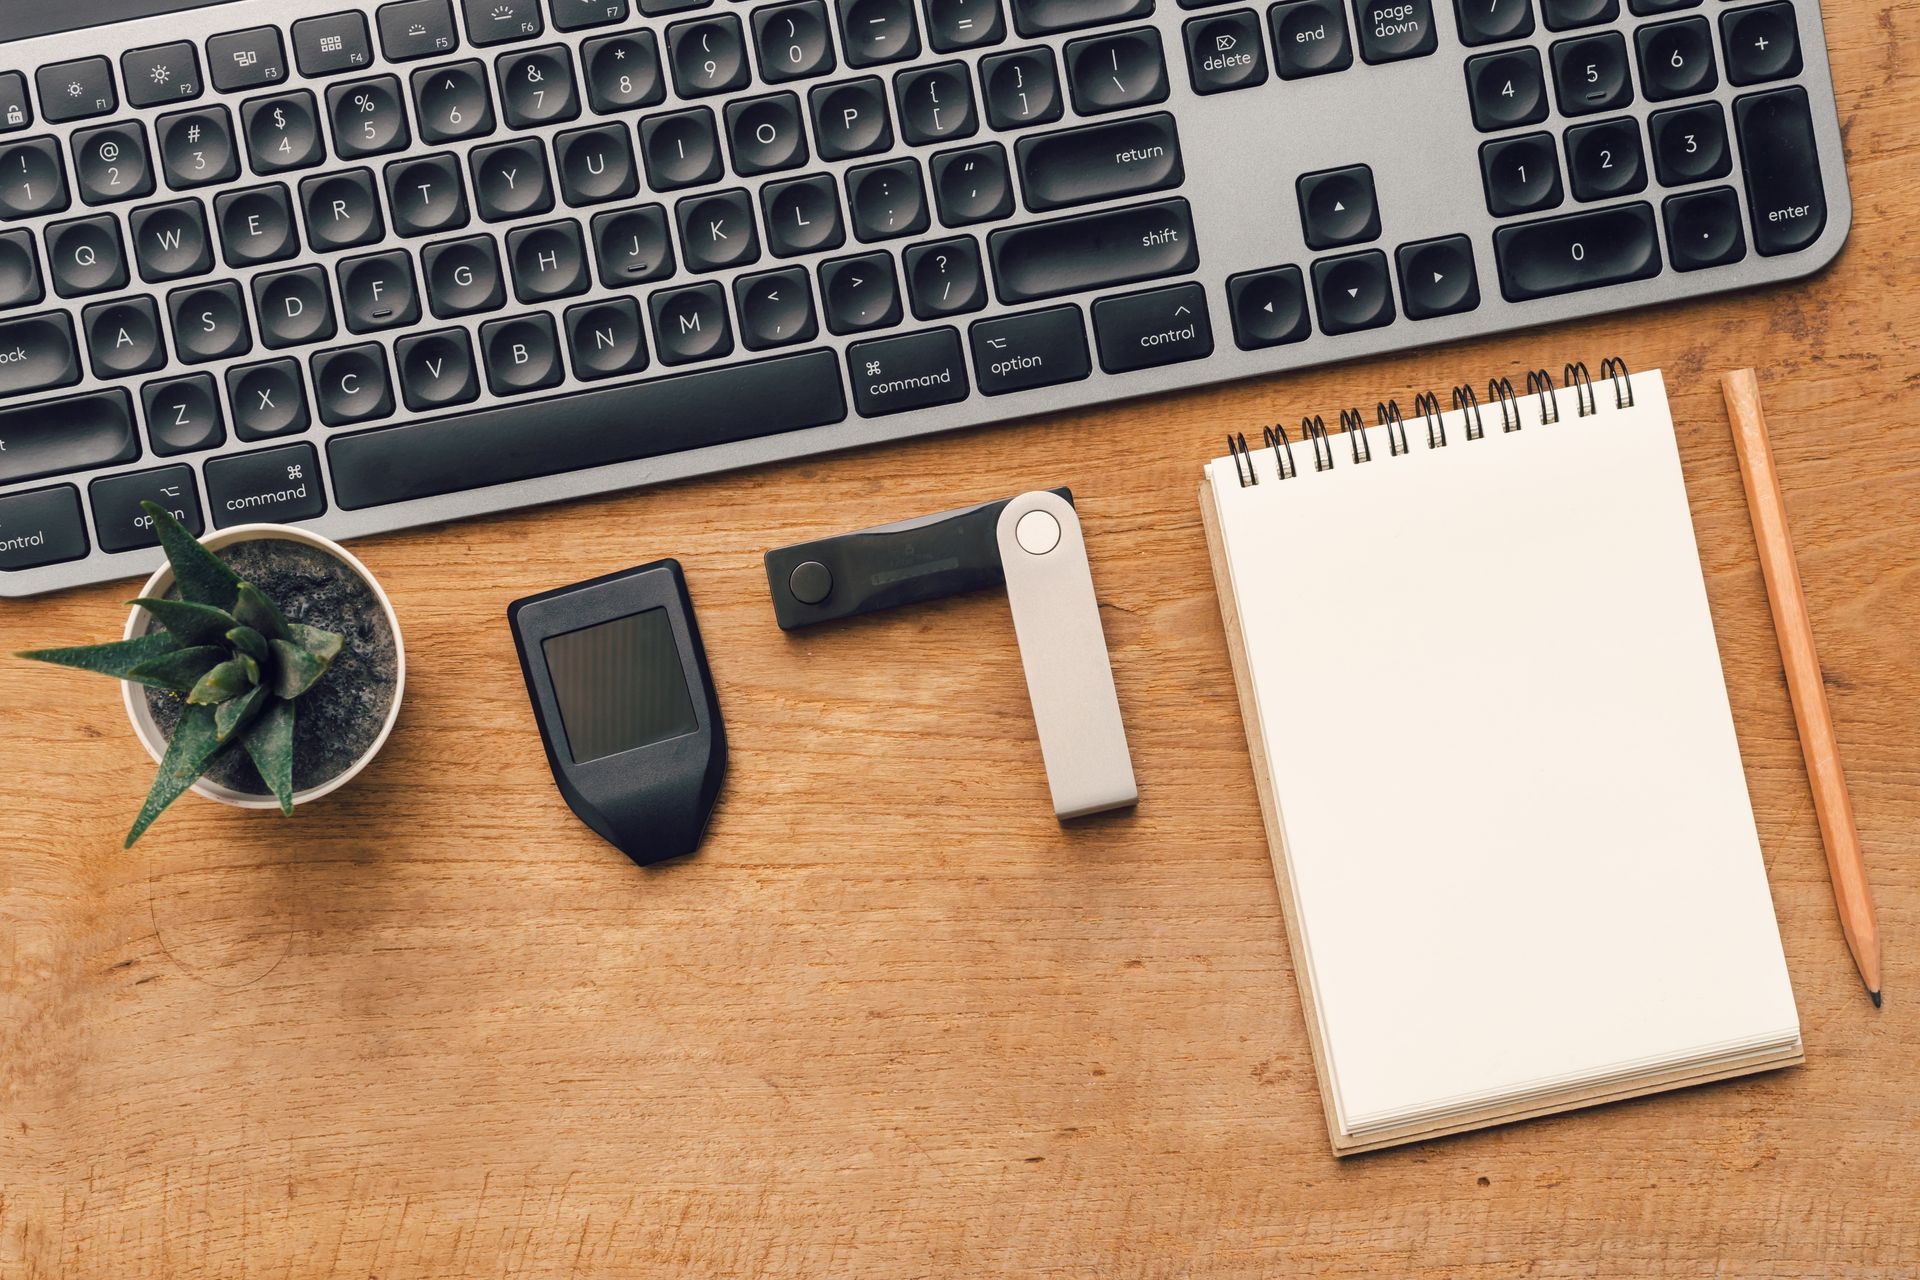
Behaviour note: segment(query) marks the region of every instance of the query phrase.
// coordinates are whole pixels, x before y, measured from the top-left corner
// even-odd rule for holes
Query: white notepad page
[[[1333,470],[1315,472],[1312,448],[1296,440],[1297,479],[1277,480],[1272,450],[1256,451],[1262,484],[1242,488],[1230,459],[1209,465],[1297,902],[1296,928],[1321,1028],[1337,1122],[1352,1135],[1561,1089],[1798,1044],[1798,1025],[1717,651],[1663,382],[1657,372],[1632,376],[1636,407],[1618,410],[1609,384],[1598,384],[1599,413],[1581,418],[1572,392],[1560,393],[1558,424],[1539,425],[1537,399],[1523,400],[1524,429],[1506,434],[1490,409],[1484,439],[1466,440],[1460,415],[1447,415],[1447,447],[1429,448],[1422,419],[1407,424],[1412,451],[1394,458],[1384,429],[1369,431],[1373,462],[1354,466],[1347,436],[1332,436]]]

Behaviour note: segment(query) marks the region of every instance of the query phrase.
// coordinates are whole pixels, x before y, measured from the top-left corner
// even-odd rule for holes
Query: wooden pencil
[[[1835,893],[1841,925],[1852,955],[1876,1007],[1881,1005],[1882,946],[1858,832],[1839,754],[1824,684],[1754,370],[1744,369],[1724,374],[1722,384],[1786,676]]]

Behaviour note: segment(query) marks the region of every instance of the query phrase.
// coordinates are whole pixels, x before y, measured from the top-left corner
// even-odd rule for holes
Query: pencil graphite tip
[[[1876,1008],[1882,1007],[1882,993],[1876,990],[1869,993]]]

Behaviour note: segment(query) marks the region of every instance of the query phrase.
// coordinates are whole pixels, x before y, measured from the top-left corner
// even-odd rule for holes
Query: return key
[[[1184,177],[1174,117],[1166,112],[1020,138],[1015,147],[1028,209],[1038,211],[1072,206],[1123,196],[1161,190],[1179,185]]]

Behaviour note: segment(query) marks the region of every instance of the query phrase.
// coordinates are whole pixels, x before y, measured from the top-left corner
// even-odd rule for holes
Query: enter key
[[[1185,179],[1174,116],[1163,112],[1020,138],[1015,148],[1028,208],[1037,211],[1074,206],[1117,197],[1177,187]]]

